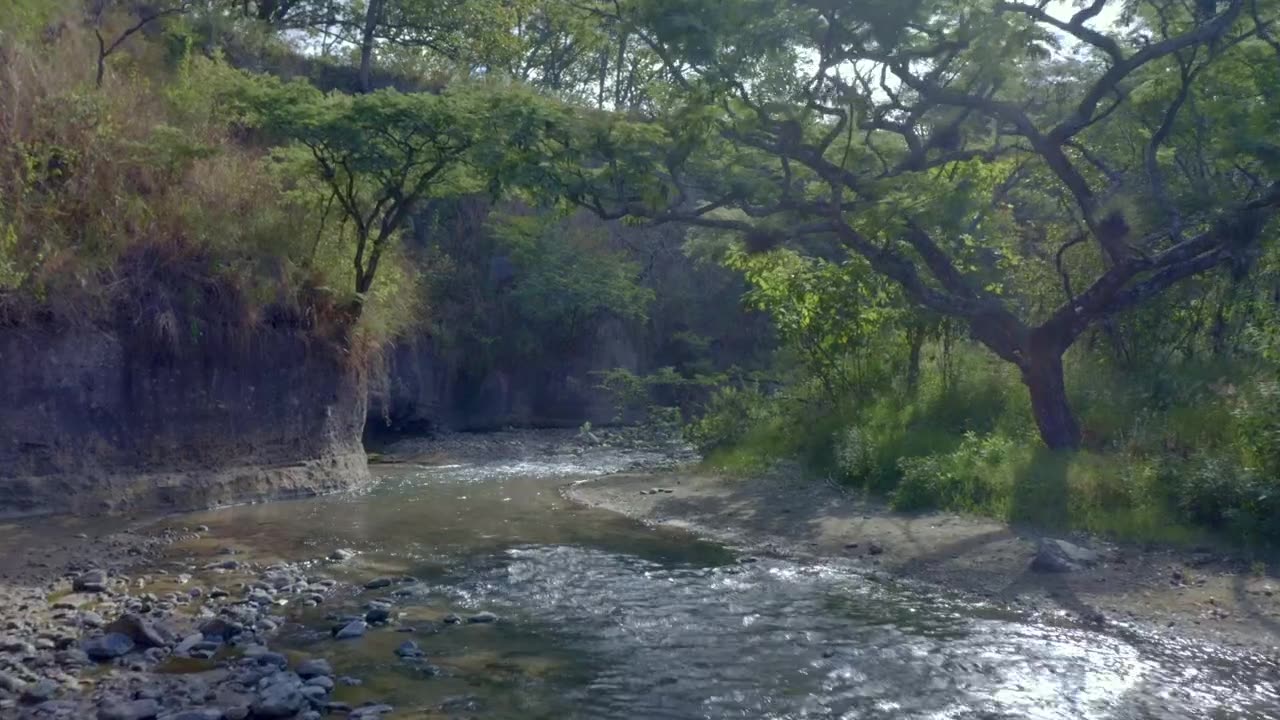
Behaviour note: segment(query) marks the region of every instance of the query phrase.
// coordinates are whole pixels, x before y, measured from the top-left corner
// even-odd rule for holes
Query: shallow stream
[[[376,576],[413,576],[418,581],[374,590],[353,589],[318,608],[292,610],[278,645],[302,655],[328,657],[338,673],[364,678],[363,686],[339,688],[336,698],[353,704],[372,699],[396,705],[398,717],[690,719],[711,718],[1005,719],[1280,718],[1280,669],[1272,659],[1199,645],[1161,643],[1119,628],[1101,632],[1064,624],[1047,624],[937,591],[889,582],[854,565],[751,558],[685,534],[649,528],[611,513],[579,507],[562,498],[558,489],[587,471],[582,464],[506,461],[442,467],[379,466],[380,484],[371,494],[234,508],[200,514],[186,521],[210,525],[213,542],[288,562],[324,557],[337,547],[360,553],[342,564],[324,564],[324,572],[359,587]],[[394,593],[398,623],[355,640],[333,641],[326,613],[357,613],[364,603]],[[496,624],[443,624],[445,615],[499,614]],[[424,661],[401,661],[394,649],[411,638],[427,653]]]

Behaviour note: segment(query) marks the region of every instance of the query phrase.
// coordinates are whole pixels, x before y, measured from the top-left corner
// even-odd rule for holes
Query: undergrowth
[[[1157,373],[1122,370],[1075,354],[1071,359],[1068,381],[1087,436],[1086,448],[1073,452],[1050,452],[1039,443],[1024,389],[1016,373],[974,348],[965,348],[952,360],[957,364],[945,383],[940,373],[927,373],[913,392],[896,383],[858,398],[830,399],[814,383],[793,382],[770,394],[750,385],[716,390],[699,417],[686,428],[686,436],[703,450],[707,466],[730,473],[755,472],[782,458],[801,458],[810,470],[887,500],[894,509],[906,512],[937,509],[976,514],[1048,529],[1079,529],[1123,539],[1188,544],[1220,540],[1253,549],[1275,548],[1280,539],[1280,387],[1262,366],[1185,362]],[[1222,377],[1251,378],[1233,385]]]

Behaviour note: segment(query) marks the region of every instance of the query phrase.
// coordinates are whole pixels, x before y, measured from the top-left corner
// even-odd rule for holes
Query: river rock
[[[307,699],[302,692],[302,685],[296,675],[283,672],[265,679],[251,707],[251,713],[254,718],[289,718],[301,711],[307,704]]]
[[[288,667],[288,660],[286,656],[281,653],[268,651],[256,655],[255,659],[257,664],[262,665],[270,665],[282,670]]]
[[[159,703],[153,699],[138,699],[140,700],[107,702],[100,706],[98,712],[98,720],[149,720],[157,717],[160,711]]]
[[[199,628],[204,637],[212,639],[216,638],[223,641],[229,640],[243,633],[243,626],[226,618],[219,617],[210,620],[202,624]]]
[[[69,647],[59,651],[55,655],[55,659],[60,665],[69,666],[82,666],[89,663],[90,659],[87,653],[79,648],[75,647]]]
[[[323,675],[319,675],[307,679],[304,685],[309,686],[313,686],[323,688],[326,692],[330,692],[334,689],[335,685],[334,681],[330,677]]]
[[[393,583],[392,579],[387,577],[380,577],[369,581],[363,586],[367,589],[379,589],[387,587]]]
[[[387,714],[394,712],[394,707],[386,704],[375,704],[354,708],[348,716],[348,720],[375,720]]]
[[[336,631],[334,637],[339,640],[359,638],[364,635],[367,629],[367,623],[363,620],[356,620],[349,623]]]
[[[207,708],[205,709],[192,709],[164,715],[159,717],[159,720],[224,720],[225,716],[224,711],[217,709]]]
[[[1062,540],[1054,539],[1042,539],[1030,566],[1031,570],[1043,573],[1063,573],[1077,571],[1097,564],[1099,557],[1096,552]]]
[[[405,641],[396,649],[395,654],[402,658],[419,658],[424,656],[425,654],[418,645],[418,644],[412,641]]]
[[[390,609],[383,607],[374,607],[367,612],[365,616],[365,621],[369,624],[378,624],[388,622],[390,618]]]
[[[299,664],[296,670],[296,674],[305,679],[309,679],[321,676],[329,676],[333,675],[333,670],[328,660],[321,658],[313,658],[305,661]]]
[[[89,611],[80,612],[79,621],[84,627],[95,628],[101,627],[105,622],[101,615],[95,612]]]
[[[467,618],[468,623],[477,624],[485,624],[494,623],[499,620],[499,616],[491,612],[483,611],[484,612],[477,613]]]
[[[350,559],[356,555],[355,551],[343,548],[339,548],[330,553],[329,559],[335,561],[344,561]]]
[[[46,678],[28,685],[23,689],[22,696],[22,702],[33,705],[43,703],[51,699],[57,694],[58,688],[58,684],[50,679]]]
[[[110,633],[89,639],[83,642],[82,648],[90,659],[97,661],[107,661],[127,654],[134,649],[135,643],[129,636],[118,633]]]
[[[75,578],[73,582],[73,590],[77,592],[104,592],[107,588],[108,577],[105,571],[98,569],[94,569],[86,572]]]
[[[169,643],[167,638],[149,621],[136,613],[127,613],[104,628],[107,633],[117,633],[127,636],[137,645],[144,648],[157,647],[166,647]]]
[[[174,654],[181,656],[186,655],[199,644],[205,642],[205,637],[202,633],[198,632],[187,636],[174,648]]]
[[[26,683],[14,676],[0,671],[0,689],[12,693],[20,693],[26,688]]]

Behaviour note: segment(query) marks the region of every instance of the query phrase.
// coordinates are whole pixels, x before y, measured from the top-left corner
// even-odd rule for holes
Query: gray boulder
[[[1044,573],[1064,573],[1076,571],[1096,565],[1100,558],[1096,552],[1063,540],[1053,539],[1042,539],[1030,566],[1032,571]]]
[[[88,658],[97,661],[107,661],[127,654],[134,649],[135,643],[129,636],[114,632],[85,640],[82,647]]]
[[[302,679],[308,679],[320,676],[333,676],[333,671],[331,665],[326,659],[320,658],[315,658],[304,661],[298,665],[296,672]]]
[[[291,677],[280,677],[260,690],[257,695],[251,707],[251,713],[254,718],[290,718],[302,711],[307,704],[307,699],[301,691],[301,684]]]
[[[155,647],[166,647],[169,643],[168,637],[155,626],[151,622],[140,615],[133,613],[127,613],[104,628],[107,633],[117,633],[127,636],[137,645],[144,648]]]
[[[80,575],[73,580],[73,590],[77,592],[104,592],[107,588],[108,577],[105,571],[98,569],[94,569],[86,572]]]
[[[367,623],[363,620],[356,620],[349,623],[336,631],[334,637],[339,640],[352,639],[362,637],[365,633],[367,629]]]

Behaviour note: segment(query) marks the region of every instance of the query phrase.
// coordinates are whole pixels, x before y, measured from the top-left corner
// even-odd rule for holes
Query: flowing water
[[[923,719],[1280,718],[1280,670],[1273,659],[1195,644],[1160,643],[1129,633],[1049,625],[928,590],[887,583],[850,565],[774,560],[741,563],[734,552],[685,534],[656,530],[603,511],[580,508],[561,498],[558,490],[584,467],[537,462],[493,463],[449,467],[383,466],[380,487],[369,495],[232,508],[191,518],[257,554],[291,561],[323,557],[338,546],[356,549],[357,558],[323,570],[358,585],[375,576],[412,575],[418,582],[377,590],[350,590],[321,609],[296,610],[278,643],[301,655],[328,657],[339,673],[365,678],[363,686],[339,689],[337,698],[349,702],[381,700],[397,706],[397,717],[558,718],[919,718]],[[399,624],[416,627],[414,635],[376,628],[358,640],[332,641],[325,612],[357,612],[363,603],[398,590]],[[503,619],[494,625],[443,625],[444,615],[492,611]],[[393,650],[410,637],[428,654],[425,662],[401,661]]]

